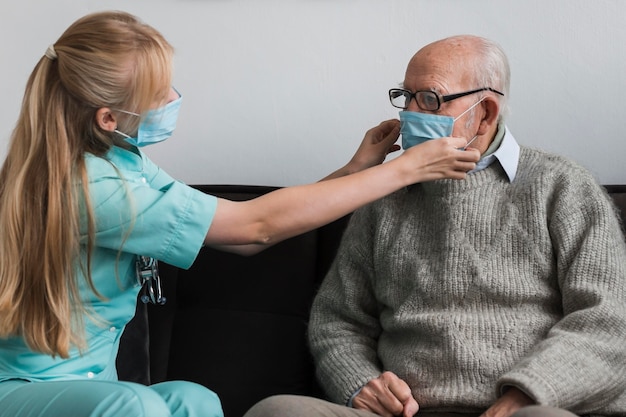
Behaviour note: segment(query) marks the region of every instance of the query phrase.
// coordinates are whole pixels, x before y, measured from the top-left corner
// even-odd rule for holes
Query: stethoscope
[[[137,281],[142,287],[140,294],[140,300],[144,303],[149,303],[161,305],[166,304],[166,298],[163,296],[162,291],[161,282],[158,270],[158,261],[155,259],[150,257],[138,255],[136,263],[136,271]]]

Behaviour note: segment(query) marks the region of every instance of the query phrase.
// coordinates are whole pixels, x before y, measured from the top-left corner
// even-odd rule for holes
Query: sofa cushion
[[[321,391],[317,385],[305,335],[312,299],[334,256],[348,218],[344,218],[327,226],[292,238],[277,244],[254,256],[244,257],[204,247],[190,270],[181,270],[166,264],[161,265],[164,293],[168,300],[165,306],[149,306],[151,351],[151,383],[179,379],[197,382],[210,388],[220,396],[226,416],[240,416],[256,402],[270,395],[281,393],[319,395]],[[245,200],[274,190],[274,187],[217,186],[199,188],[206,192],[234,200]]]
[[[255,402],[273,393],[283,392],[308,394],[314,382],[312,367],[309,361],[304,337],[311,301],[317,285],[316,264],[316,233],[312,232],[281,243],[255,256],[243,257],[204,248],[194,265],[187,271],[177,271],[177,308],[171,336],[166,379],[184,379],[200,383],[217,392],[230,415],[240,415]],[[234,385],[238,387],[237,398],[232,398]]]

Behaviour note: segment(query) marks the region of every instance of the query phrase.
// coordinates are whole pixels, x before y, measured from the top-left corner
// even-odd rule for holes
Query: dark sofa
[[[162,306],[138,303],[137,314],[124,333],[118,358],[118,370],[120,379],[148,384],[177,379],[195,381],[208,387],[220,395],[226,417],[239,417],[256,402],[272,394],[287,393],[321,396],[321,391],[315,380],[312,362],[307,348],[305,334],[310,304],[316,289],[330,266],[348,219],[345,217],[324,227],[280,243],[255,256],[241,257],[204,247],[190,270],[183,270],[161,263],[160,268],[166,304]],[[271,191],[275,187],[227,185],[196,185],[196,189],[233,200],[246,200]],[[626,224],[626,185],[606,185],[607,190],[617,204],[624,224]]]

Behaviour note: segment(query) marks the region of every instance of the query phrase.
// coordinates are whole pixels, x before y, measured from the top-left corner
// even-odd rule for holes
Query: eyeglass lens
[[[392,89],[389,93],[391,104],[395,107],[405,109],[409,106],[410,100],[415,97],[418,107],[423,110],[430,111],[434,111],[438,109],[440,105],[439,98],[435,92],[427,91],[420,91],[413,93],[407,90],[397,89]]]

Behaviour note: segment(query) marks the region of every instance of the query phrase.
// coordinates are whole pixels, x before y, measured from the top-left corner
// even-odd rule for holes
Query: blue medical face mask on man
[[[484,100],[483,97],[458,116],[454,118],[450,116],[439,115],[409,111],[400,111],[399,113],[401,124],[402,146],[405,150],[411,147],[433,139],[452,136],[454,122],[460,118]]]
[[[170,137],[175,129],[180,107],[182,100],[180,93],[178,98],[159,108],[150,110],[144,116],[139,125],[136,137],[132,137],[120,131],[116,130],[114,131],[125,137],[125,140],[132,145],[139,147],[145,146],[163,141]],[[121,110],[125,113],[140,117],[139,114]]]

